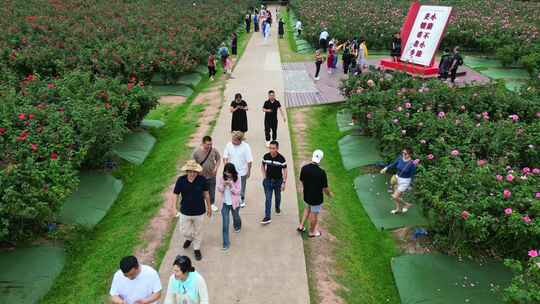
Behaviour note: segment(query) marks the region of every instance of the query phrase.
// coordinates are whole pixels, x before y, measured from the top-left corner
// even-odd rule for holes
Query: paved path
[[[230,128],[231,114],[227,108],[235,93],[240,92],[250,107],[248,114],[249,126],[247,141],[251,146],[254,158],[252,175],[247,184],[246,202],[249,205],[241,210],[243,225],[241,234],[235,234],[231,226],[231,246],[228,252],[221,251],[221,213],[214,214],[213,218],[208,220],[202,247],[203,260],[195,263],[195,267],[205,278],[208,284],[211,304],[230,304],[234,303],[265,304],[285,303],[290,304],[309,304],[308,284],[302,239],[295,230],[298,220],[298,209],[293,167],[291,143],[287,126],[281,120],[278,129],[278,139],[281,153],[285,156],[289,165],[289,177],[286,191],[282,194],[282,216],[272,216],[273,222],[267,226],[261,226],[260,222],[264,213],[264,196],[260,166],[263,154],[267,152],[265,145],[262,106],[269,90],[275,89],[278,101],[284,99],[284,85],[279,52],[277,42],[277,27],[275,23],[272,28],[272,37],[265,43],[260,33],[255,33],[248,44],[247,49],[233,73],[234,79],[229,80],[225,91],[226,103],[222,109],[213,133],[214,144],[221,152],[230,138]],[[165,285],[169,277],[173,259],[178,254],[186,254],[193,258],[193,250],[182,250],[183,239],[177,226],[172,238],[170,247],[160,269],[162,280]]]

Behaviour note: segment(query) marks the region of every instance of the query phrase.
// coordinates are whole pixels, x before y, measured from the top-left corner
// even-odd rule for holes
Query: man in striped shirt
[[[265,225],[271,223],[272,194],[275,193],[275,211],[278,216],[281,212],[280,208],[281,200],[281,191],[284,191],[287,178],[287,166],[285,158],[278,152],[279,148],[279,143],[276,141],[271,141],[269,147],[270,152],[264,155],[261,167],[262,173],[264,178],[263,183],[266,198],[265,203],[265,215],[261,223]]]

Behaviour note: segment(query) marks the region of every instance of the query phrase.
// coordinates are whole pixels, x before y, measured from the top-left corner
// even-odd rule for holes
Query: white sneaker
[[[409,209],[405,207],[403,208],[402,209],[402,213],[406,213],[408,210]]]
[[[399,212],[399,210],[398,209],[394,209],[390,211],[391,214],[395,214]]]
[[[244,201],[243,200],[240,204],[241,209],[242,208],[246,207],[246,205]]]
[[[212,203],[211,208],[213,212],[217,212],[219,210],[217,206],[216,207],[214,203],[213,205]]]
[[[320,79],[320,77],[316,77],[313,79],[318,80]]]

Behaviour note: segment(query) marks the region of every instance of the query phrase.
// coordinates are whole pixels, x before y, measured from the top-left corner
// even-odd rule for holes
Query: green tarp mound
[[[109,174],[97,172],[81,172],[80,177],[80,184],[78,189],[64,202],[59,218],[60,222],[68,224],[76,224],[91,228],[98,224],[108,211],[118,196],[123,186],[122,182]]]
[[[529,78],[529,74],[525,70],[521,69],[508,69],[488,68],[490,69],[483,70],[482,69],[481,74],[494,79],[527,79]]]
[[[498,60],[485,58],[486,57],[469,56],[465,56],[464,61],[465,65],[466,65],[474,69],[480,69],[497,68],[502,67],[502,65]]]
[[[421,215],[420,206],[414,206],[405,213],[395,214],[389,212],[396,207],[389,191],[389,183],[384,175],[378,174],[368,174],[359,176],[355,179],[354,184],[358,197],[363,207],[373,224],[379,229],[394,229],[409,226],[421,226],[426,224],[426,219]]]
[[[65,257],[63,248],[46,245],[32,247],[20,248],[9,251],[0,251],[0,303],[5,304],[28,304],[39,303],[40,299],[48,292],[57,276],[60,274],[64,265]]]
[[[159,96],[181,96],[188,97],[192,95],[193,93],[193,89],[185,85],[153,85],[149,88],[153,93]]]
[[[144,119],[141,123],[141,127],[148,129],[151,128],[159,129],[163,127],[165,124],[165,123],[159,120],[152,120]]]
[[[121,158],[129,162],[139,165],[143,163],[146,158],[150,153],[156,141],[156,139],[146,131],[140,132],[132,132],[127,135],[124,139],[124,141],[120,143],[113,148],[113,152]]]
[[[310,46],[298,46],[297,49],[298,52],[312,52],[313,50],[314,49]]]
[[[376,140],[370,137],[357,135],[346,135],[338,141],[338,144],[344,168],[347,170],[377,163],[382,161],[382,159],[378,152]]]
[[[351,109],[344,109],[337,112],[336,117],[337,124],[340,132],[345,132],[353,130],[360,130],[360,127],[357,125],[351,125],[352,121],[352,114],[350,110]]]
[[[519,91],[520,88],[526,85],[526,81],[514,80],[506,80],[505,83],[506,88],[511,91],[515,91],[513,92]]]
[[[311,47],[310,43],[307,41],[302,39],[298,39],[297,41],[296,39],[296,45],[299,46],[309,46]]]
[[[191,87],[191,88],[195,88],[200,82],[202,79],[201,75],[197,73],[190,73],[192,74],[188,74],[181,76],[177,82],[179,84],[185,85]]]
[[[494,290],[499,287],[504,288],[509,284],[511,277],[509,270],[500,263],[490,262],[483,264],[467,260],[461,261],[454,257],[437,254],[422,254],[418,255],[405,255],[392,259],[392,269],[401,300],[401,304],[448,304],[465,303],[492,304],[503,303],[500,293]]]
[[[208,73],[208,67],[204,65],[200,65],[196,67],[195,72],[205,75],[209,74]]]
[[[313,53],[314,51],[314,50],[310,48],[308,49],[302,49],[297,51],[297,53],[302,54],[306,54]]]

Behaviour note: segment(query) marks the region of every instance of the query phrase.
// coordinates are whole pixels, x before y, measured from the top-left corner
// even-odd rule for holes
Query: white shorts
[[[410,178],[403,178],[397,177],[397,191],[400,192],[404,192],[408,190],[409,190],[411,183],[412,179]]]

